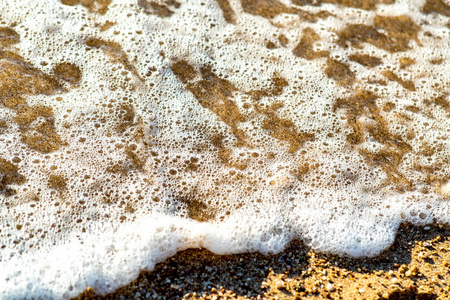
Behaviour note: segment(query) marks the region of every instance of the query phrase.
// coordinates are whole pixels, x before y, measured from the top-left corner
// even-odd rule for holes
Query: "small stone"
[[[284,281],[280,280],[279,279],[276,283],[277,290],[278,289],[285,289],[286,285]]]
[[[336,291],[334,284],[330,283],[328,283],[326,287],[326,288],[329,292],[333,292]]]
[[[411,267],[408,271],[405,272],[405,276],[409,277],[413,277],[417,275],[418,273],[418,268],[415,266]]]

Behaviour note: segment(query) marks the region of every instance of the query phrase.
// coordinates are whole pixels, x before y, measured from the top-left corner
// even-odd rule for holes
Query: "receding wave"
[[[449,86],[450,52],[449,6],[442,1],[342,1],[220,0],[216,1],[136,0],[24,0],[0,2],[0,269],[0,297],[6,299],[73,298],[90,286],[98,293],[108,293],[133,280],[142,269],[150,270],[159,262],[186,248],[204,247],[218,254],[248,252],[279,253],[295,238],[317,250],[352,257],[375,256],[392,244],[400,223],[427,224],[449,224],[450,200],[450,90]]]

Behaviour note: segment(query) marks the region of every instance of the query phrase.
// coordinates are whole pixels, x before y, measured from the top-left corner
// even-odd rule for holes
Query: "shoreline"
[[[450,295],[450,287],[445,283],[450,281],[450,245],[450,229],[439,226],[429,226],[419,227],[408,224],[400,226],[394,244],[375,258],[349,258],[315,252],[299,241],[293,241],[287,249],[276,255],[267,256],[257,253],[249,253],[230,255],[216,255],[205,249],[189,249],[181,252],[157,265],[153,271],[143,271],[136,280],[112,293],[104,296],[97,295],[90,288],[73,300],[102,299],[447,299]]]
[[[450,73],[450,0],[397,1],[393,0],[231,0],[204,1],[172,0],[20,0],[1,1],[0,50],[0,145],[3,149],[0,159],[0,265],[4,271],[0,279],[0,298],[70,299],[91,285],[75,299],[450,299]],[[251,253],[218,256],[205,249],[188,249],[154,265],[177,250],[201,245],[217,252],[253,250],[279,252],[282,238],[296,236],[322,250],[336,249],[336,253],[373,254],[389,244],[401,219],[416,223],[400,225],[393,245],[374,258],[350,258],[315,251],[297,239],[278,255]],[[350,252],[358,239],[360,252]],[[106,296],[95,293],[116,290]]]

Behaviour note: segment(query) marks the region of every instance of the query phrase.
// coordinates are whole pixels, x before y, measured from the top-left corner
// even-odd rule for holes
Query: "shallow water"
[[[449,4],[441,1],[278,1],[274,0],[208,1],[119,1],[100,0],[20,1],[0,3],[0,148],[0,267],[7,271],[0,275],[1,298],[67,298],[76,296],[90,285],[98,293],[110,292],[134,279],[141,269],[152,269],[155,264],[183,249],[202,246],[218,254],[246,252],[277,253],[297,237],[316,250],[354,257],[373,256],[392,244],[398,227],[403,221],[418,225],[449,222],[450,175],[449,120],[449,63],[450,49]]]

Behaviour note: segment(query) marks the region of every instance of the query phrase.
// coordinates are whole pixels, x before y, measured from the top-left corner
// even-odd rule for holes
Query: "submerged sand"
[[[319,253],[313,251],[298,241],[292,243],[289,248],[277,255],[265,256],[258,253],[218,256],[204,249],[190,249],[179,253],[160,264],[151,272],[143,271],[135,281],[111,294],[100,296],[90,288],[76,299],[450,299],[450,229],[439,226],[418,227],[404,224],[399,230],[394,244],[380,255],[374,258],[354,259]]]

